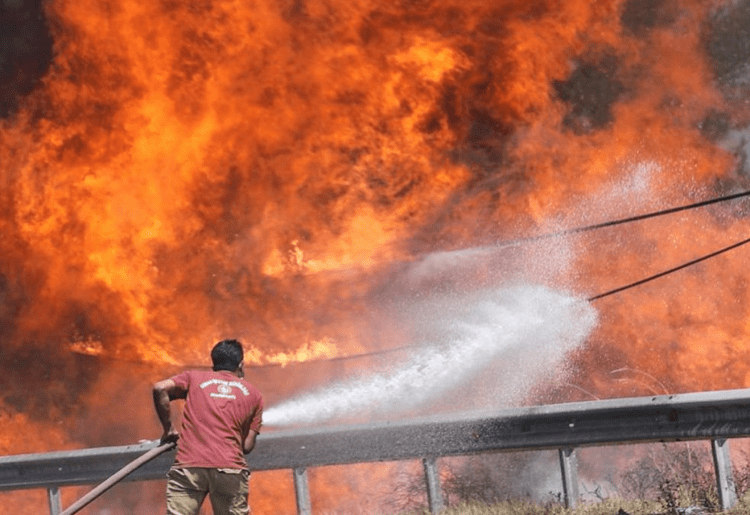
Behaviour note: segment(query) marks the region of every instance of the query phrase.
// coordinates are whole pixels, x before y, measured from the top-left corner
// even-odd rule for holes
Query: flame
[[[292,353],[279,353],[269,357],[269,362],[281,364],[282,367],[291,362],[300,362],[307,361],[311,359],[318,359],[333,358],[339,355],[335,344],[326,338],[322,340],[312,342],[304,345]]]
[[[43,431],[51,414],[60,420],[47,449],[114,443],[94,412],[115,400],[134,409],[118,434],[135,440],[157,432],[145,385],[187,366],[205,366],[211,345],[222,337],[238,337],[245,343],[249,365],[282,365],[285,378],[261,368],[252,369],[272,404],[300,389],[370,367],[341,360],[317,373],[298,372],[295,364],[409,346],[416,329],[394,324],[400,305],[443,290],[485,288],[513,282],[537,283],[590,297],[745,239],[749,229],[746,200],[564,239],[505,245],[519,238],[651,211],[749,188],[747,91],[749,0],[568,0],[441,0],[387,3],[359,0],[153,2],[128,1],[15,0],[4,7],[11,22],[1,39],[0,120],[0,309],[2,370],[7,382],[0,404],[10,423],[0,431],[0,447],[7,452],[45,450],[15,435]],[[540,385],[539,401],[744,387],[749,386],[747,249],[740,249],[596,303],[601,321],[584,346],[570,354],[570,376],[553,385]],[[282,498],[271,479],[257,481],[263,496]],[[335,470],[317,476],[346,491]]]

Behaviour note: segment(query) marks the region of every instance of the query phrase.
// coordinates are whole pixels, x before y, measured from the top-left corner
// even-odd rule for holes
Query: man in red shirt
[[[243,378],[244,354],[241,344],[235,340],[222,340],[215,345],[211,353],[213,367],[212,371],[186,371],[154,384],[153,395],[155,407],[164,431],[160,442],[179,441],[174,463],[168,474],[167,493],[167,515],[197,515],[206,496],[209,495],[215,515],[249,515],[248,496],[249,473],[245,457],[253,448],[262,423],[263,399],[258,390]],[[181,430],[178,434],[171,421],[170,400],[185,399]]]

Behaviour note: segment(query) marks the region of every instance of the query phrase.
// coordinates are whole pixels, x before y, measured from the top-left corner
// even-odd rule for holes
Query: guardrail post
[[[306,468],[294,468],[293,471],[294,486],[296,498],[297,511],[298,515],[312,515],[308,477]]]
[[[577,471],[577,460],[574,448],[559,449],[559,455],[561,470],[564,501],[566,508],[575,509],[579,495]]]
[[[439,476],[439,472],[437,466],[437,461],[435,457],[422,458],[423,470],[424,468],[427,490],[428,506],[431,514],[437,514],[444,508]]]
[[[59,515],[62,511],[62,506],[60,492],[58,487],[54,486],[53,487],[49,487],[47,491],[50,511],[50,515]]]
[[[726,510],[735,506],[738,500],[732,472],[731,458],[729,452],[729,443],[726,439],[720,438],[711,440],[712,453],[716,474],[718,493],[722,509]]]

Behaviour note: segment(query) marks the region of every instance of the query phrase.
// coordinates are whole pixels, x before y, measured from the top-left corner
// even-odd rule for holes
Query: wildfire
[[[309,344],[305,344],[294,353],[280,353],[273,355],[269,358],[269,362],[280,364],[282,367],[291,362],[300,362],[307,361],[311,359],[321,359],[326,358],[328,359],[336,357],[338,353],[336,346],[328,338],[320,341],[316,341]]]
[[[44,450],[13,436],[26,426],[30,435],[45,427],[51,410],[60,417],[50,448],[131,442],[157,426],[148,408],[126,418],[114,411],[122,441],[110,442],[103,429],[79,430],[102,422],[92,406],[105,406],[104,394],[129,407],[149,402],[142,385],[184,366],[206,364],[207,351],[218,337],[240,337],[246,344],[249,364],[280,364],[291,375],[294,363],[379,351],[410,344],[413,327],[394,327],[392,314],[403,304],[448,289],[470,290],[520,282],[562,289],[587,297],[676,265],[748,237],[747,203],[742,201],[568,239],[494,247],[515,238],[636,214],[748,188],[748,92],[750,4],[749,0],[428,0],[415,2],[246,0],[167,1],[18,0],[4,3],[0,63],[0,307],[2,370],[6,383],[0,405],[15,424],[0,431],[0,450],[10,453]],[[650,393],[637,378],[646,374],[671,392],[749,386],[747,250],[740,249],[675,275],[595,304],[601,320],[584,347],[570,355],[572,376],[539,397],[552,400]],[[274,403],[303,382],[281,381],[265,393]],[[328,372],[304,377],[310,386],[330,380]],[[621,370],[635,371],[628,383]]]

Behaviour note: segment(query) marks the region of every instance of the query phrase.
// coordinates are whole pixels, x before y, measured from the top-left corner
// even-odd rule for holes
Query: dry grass
[[[462,468],[453,467],[442,481],[443,498],[449,507],[442,511],[440,515],[705,515],[711,513],[722,513],[726,515],[750,515],[750,456],[745,455],[741,465],[732,471],[740,501],[733,509],[721,511],[711,457],[707,448],[695,445],[662,445],[652,447],[620,475],[617,488],[609,492],[610,496],[601,495],[588,502],[580,502],[575,510],[564,508],[560,496],[551,491],[545,500],[533,499],[519,490],[511,488],[514,478],[516,484],[530,482],[522,473],[525,469],[523,461],[511,461],[506,457],[492,458],[496,462],[480,461],[467,462]],[[401,506],[394,505],[390,515],[430,515],[425,506],[423,477],[414,476],[393,494]]]
[[[479,503],[466,502],[442,511],[440,515],[617,515],[622,510],[631,515],[650,513],[654,513],[653,508],[658,507],[652,504],[637,501],[607,500],[599,503],[588,503],[580,506],[574,511],[557,504],[538,505],[533,503],[521,501],[506,501],[490,505]],[[430,515],[428,510],[401,513],[400,515]]]
[[[463,503],[442,511],[439,515],[626,515],[681,515],[687,513],[701,514],[716,513],[709,511],[703,511],[694,506],[674,509],[668,508],[662,502],[652,501],[627,500],[614,498],[598,502],[580,504],[574,511],[557,504],[539,505],[527,502],[517,501],[509,501],[488,505],[481,503]],[[746,498],[740,501],[737,506],[732,509],[720,513],[727,515],[750,515],[750,499]],[[422,510],[406,512],[397,515],[429,515],[429,510]]]

